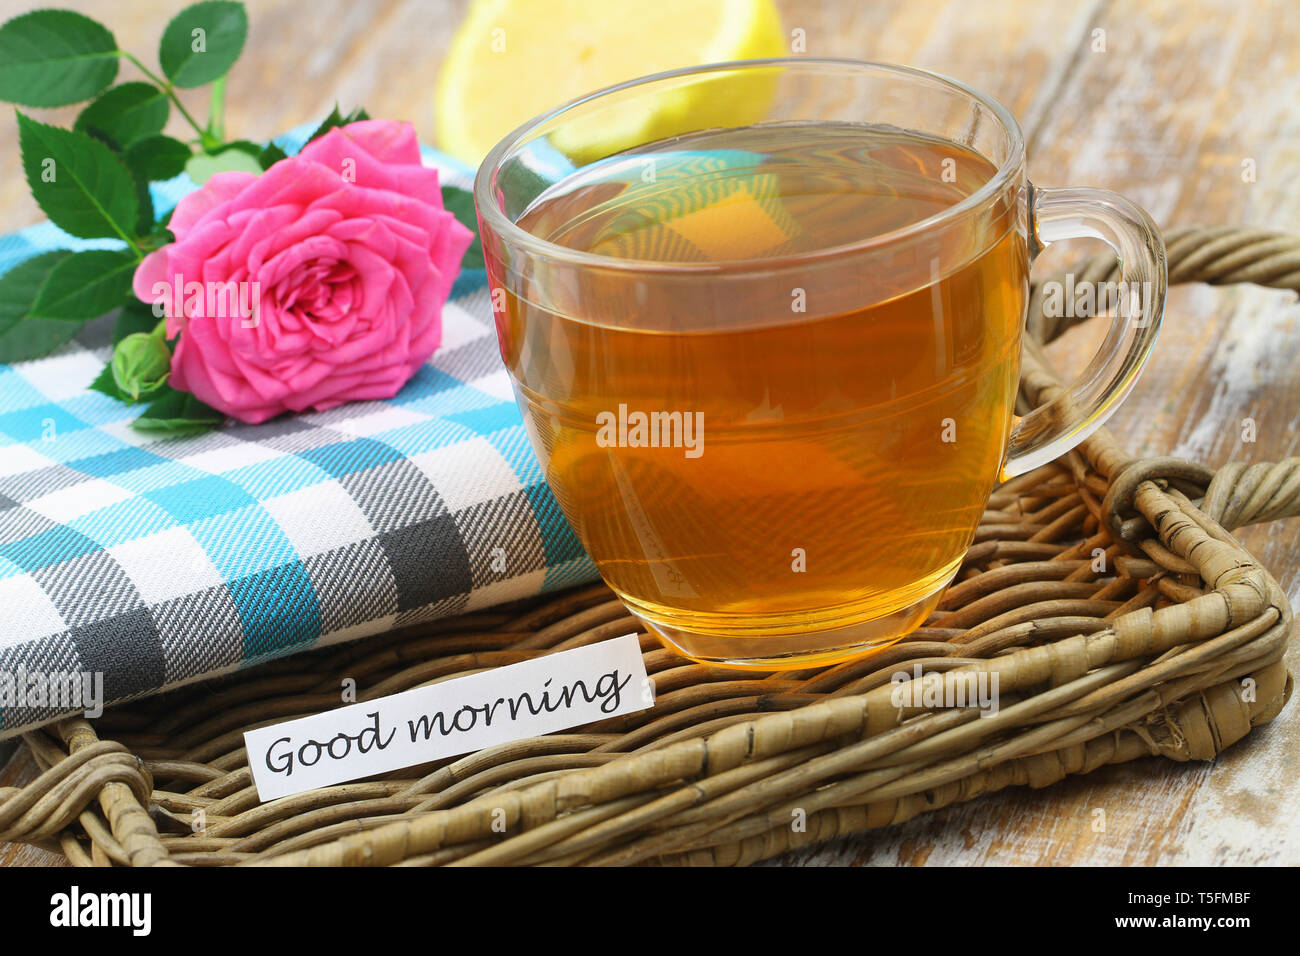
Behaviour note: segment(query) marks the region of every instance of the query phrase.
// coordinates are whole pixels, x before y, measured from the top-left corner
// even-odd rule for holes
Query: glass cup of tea
[[[1094,189],[1039,189],[1026,180],[1022,131],[1002,104],[956,81],[912,68],[856,61],[802,58],[746,61],[666,72],[594,93],[526,123],[495,146],[479,170],[474,190],[500,347],[532,442],[554,496],[609,587],[667,646],[700,663],[769,670],[826,665],[882,649],[923,623],[962,564],[995,483],[1051,461],[1100,428],[1132,386],[1153,349],[1167,283],[1163,243],[1148,214],[1115,193]],[[1014,415],[1031,261],[1048,242],[1077,236],[1101,239],[1119,255],[1122,282],[1095,295],[1113,314],[1109,333],[1077,382],[1022,418]]]

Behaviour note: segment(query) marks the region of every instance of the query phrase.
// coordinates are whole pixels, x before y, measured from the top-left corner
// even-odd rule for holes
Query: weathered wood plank
[[[1019,119],[1030,135],[1048,112],[1071,66],[1073,41],[1084,34],[1103,3],[1099,0],[1078,3],[1027,3],[1022,0],[946,0],[839,3],[816,0],[785,0],[779,2],[787,31],[804,30],[807,56],[841,57],[900,63],[927,69],[956,78],[1001,100]]]

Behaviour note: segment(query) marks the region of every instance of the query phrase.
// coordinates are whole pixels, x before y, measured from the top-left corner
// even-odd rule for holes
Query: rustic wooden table
[[[1109,0],[779,0],[787,31],[803,30],[807,55],[852,57],[906,63],[958,77],[1000,99],[1020,118],[1027,137],[1030,176],[1041,185],[1096,185],[1120,191],[1144,206],[1160,225],[1237,224],[1297,230],[1300,203],[1300,8],[1293,0],[1152,0],[1123,4]],[[1178,765],[1154,758],[1100,770],[1041,791],[1006,791],[890,829],[787,856],[787,864],[1300,864],[1300,726],[1294,705],[1211,764]],[[1300,308],[1291,294],[1248,287],[1174,289],[1155,356],[1130,398],[1111,420],[1111,430],[1133,454],[1175,454],[1216,466],[1231,460],[1266,461],[1300,453],[1296,408],[1300,393]],[[412,120],[426,140],[433,136],[433,91],[440,60],[464,5],[456,0],[249,0],[253,33],[228,86],[228,130],[256,140],[325,115],[333,104],[365,105],[373,115]],[[182,2],[66,0],[6,3],[5,17],[29,7],[56,5],[79,8],[110,23],[120,43],[152,63],[161,26]],[[1294,602],[1300,587],[1300,520],[1241,531],[1240,540],[1272,571]],[[13,113],[0,110],[0,231],[40,219],[20,173]],[[1098,329],[1073,329],[1049,351],[1064,372],[1091,352]],[[62,860],[29,847],[0,846],[0,865],[54,864]],[[0,772],[0,787],[30,779],[32,766],[16,758]],[[1256,441],[1242,442],[1245,418],[1256,422]],[[1106,810],[1105,832],[1093,831],[1096,808]],[[73,109],[47,113],[66,123]],[[1080,244],[1070,257],[1095,251]]]

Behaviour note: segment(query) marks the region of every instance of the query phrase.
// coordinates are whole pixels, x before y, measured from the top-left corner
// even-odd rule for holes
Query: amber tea
[[[501,351],[550,488],[606,580],[667,645],[700,661],[759,669],[807,667],[874,653],[922,622],[960,567],[996,480],[1047,465],[1099,429],[1132,388],[1151,353],[1160,326],[1167,275],[1160,232],[1145,212],[1117,193],[1087,188],[1044,189],[1026,181],[1023,136],[1006,107],[955,80],[904,66],[801,56],[674,69],[602,90],[535,118],[498,143],[476,173],[475,199]],[[1101,346],[1080,378],[1020,417],[1012,416],[1030,260],[1045,245],[1079,236],[1102,240],[1118,256],[1120,287],[1145,290],[1134,310],[1116,310]]]
[[[806,648],[828,646],[826,631],[844,631],[832,644],[864,646],[896,638],[925,616],[969,548],[1010,430],[1028,260],[1013,212],[979,219],[935,254],[886,273],[872,273],[852,256],[818,256],[921,223],[978,191],[996,172],[989,160],[957,144],[891,129],[825,122],[708,131],[650,144],[591,165],[541,194],[517,221],[527,232],[564,247],[617,260],[685,266],[693,282],[662,283],[597,265],[550,278],[547,302],[516,286],[498,314],[500,341],[550,487],[603,577],[629,606],[688,656],[713,662],[810,663]],[[791,269],[786,284],[728,282],[728,269],[738,263]]]

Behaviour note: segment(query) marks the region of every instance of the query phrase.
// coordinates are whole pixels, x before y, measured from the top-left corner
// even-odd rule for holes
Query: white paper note
[[[461,754],[649,708],[653,705],[653,686],[646,674],[637,636],[632,634],[368,701],[246,732],[244,736],[255,786],[262,801]]]

